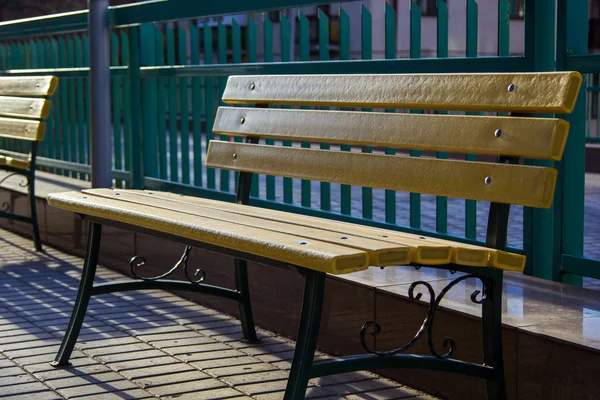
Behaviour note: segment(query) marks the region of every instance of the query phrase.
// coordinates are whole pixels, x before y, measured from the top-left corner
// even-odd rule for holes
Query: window
[[[511,17],[518,18],[523,18],[524,16],[524,6],[525,0],[510,0],[510,13]]]
[[[440,1],[438,0],[417,0],[416,2],[420,8],[421,10],[422,15],[427,16],[437,16],[437,1]],[[448,2],[448,0],[445,1]]]

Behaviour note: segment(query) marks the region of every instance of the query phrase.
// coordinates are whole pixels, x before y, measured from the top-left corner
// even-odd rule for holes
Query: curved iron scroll
[[[418,331],[412,339],[402,346],[390,351],[378,351],[370,348],[366,341],[366,335],[369,334],[376,336],[382,332],[381,326],[375,321],[367,321],[360,330],[360,341],[363,348],[369,353],[381,356],[392,356],[403,352],[412,347],[426,332],[428,346],[431,354],[440,359],[446,359],[451,357],[456,346],[455,340],[451,336],[446,336],[442,343],[442,347],[448,350],[442,354],[438,352],[433,341],[433,329],[436,312],[441,301],[450,290],[459,283],[465,280],[472,278],[479,279],[483,285],[483,291],[475,290],[470,296],[472,303],[481,304],[487,300],[485,283],[481,278],[471,274],[460,277],[454,280],[444,287],[436,297],[435,292],[430,283],[423,281],[419,281],[413,282],[409,288],[409,298],[412,300],[420,300],[424,294],[420,292],[415,295],[415,289],[421,285],[426,289],[429,296],[429,307],[427,315]]]
[[[24,173],[18,172],[13,172],[6,175],[0,179],[0,186],[6,181],[12,177],[15,176],[21,176],[25,178],[25,179],[20,182],[19,186],[23,187],[27,187],[29,184],[29,176]]]
[[[3,202],[1,208],[0,206],[0,211],[4,212],[8,212],[10,209],[10,203],[8,202]]]
[[[186,246],[180,260],[168,271],[160,275],[149,277],[141,276],[135,271],[146,265],[146,261],[144,257],[140,256],[134,256],[129,262],[131,274],[134,278],[146,281],[155,281],[166,278],[172,274],[178,269],[182,267],[188,281],[193,284],[199,284],[205,280],[205,271],[201,269],[196,269],[193,275],[190,275],[187,262],[191,248],[190,246]]]

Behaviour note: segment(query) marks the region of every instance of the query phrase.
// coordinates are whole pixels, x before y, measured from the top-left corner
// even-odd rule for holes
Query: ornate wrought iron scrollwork
[[[429,297],[429,306],[427,315],[418,331],[411,340],[402,346],[389,351],[378,351],[373,349],[367,344],[366,339],[367,333],[376,336],[382,332],[381,326],[375,321],[367,321],[360,330],[360,340],[362,347],[368,352],[380,356],[392,356],[403,352],[414,346],[425,333],[427,333],[427,342],[431,354],[440,359],[446,359],[451,357],[456,347],[456,342],[452,337],[446,336],[442,343],[442,347],[448,350],[442,354],[438,352],[433,341],[433,330],[435,315],[440,303],[448,292],[459,283],[465,280],[472,278],[479,279],[483,285],[483,291],[476,290],[471,294],[470,298],[473,303],[482,304],[487,300],[485,283],[480,277],[470,274],[459,277],[444,287],[437,296],[431,284],[424,281],[419,281],[413,282],[409,288],[409,298],[413,300],[420,300],[423,295],[422,291],[415,294],[417,287],[421,286],[425,288]]]
[[[134,278],[146,281],[155,281],[166,278],[172,274],[178,269],[182,267],[187,280],[193,284],[199,284],[205,280],[205,271],[201,269],[196,269],[193,275],[191,275],[188,269],[188,259],[191,248],[190,246],[186,246],[180,260],[168,271],[160,275],[149,277],[145,277],[138,274],[136,271],[147,264],[145,258],[141,256],[134,256],[129,262],[131,274]]]
[[[9,212],[10,208],[10,203],[8,202],[3,202],[1,208],[0,206],[0,211],[5,212]]]
[[[29,184],[29,179],[28,175],[18,172],[13,172],[6,175],[0,179],[0,186],[6,181],[12,177],[15,176],[21,176],[25,178],[25,179],[20,182],[19,181],[19,186],[23,187],[27,187]]]

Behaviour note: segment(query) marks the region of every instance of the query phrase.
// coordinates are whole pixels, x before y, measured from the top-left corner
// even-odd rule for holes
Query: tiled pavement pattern
[[[30,241],[0,229],[0,398],[43,400],[69,398],[92,399],[246,399],[268,400],[281,398],[288,374],[294,343],[266,331],[259,331],[262,341],[259,346],[240,342],[241,332],[237,320],[165,292],[124,292],[92,298],[89,311],[72,359],[73,367],[66,369],[55,369],[49,365],[57,350],[67,324],[80,275],[82,260],[49,248],[42,254],[32,253]],[[353,373],[312,380],[307,398],[346,399],[431,399],[431,397],[369,373]],[[100,267],[97,276],[100,280],[119,279],[122,275]]]

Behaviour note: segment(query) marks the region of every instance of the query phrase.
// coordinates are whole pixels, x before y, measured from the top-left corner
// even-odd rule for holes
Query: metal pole
[[[91,106],[91,169],[92,187],[112,187],[111,171],[112,159],[110,125],[110,43],[108,11],[109,7],[109,0],[88,0],[89,12],[90,69]]]

